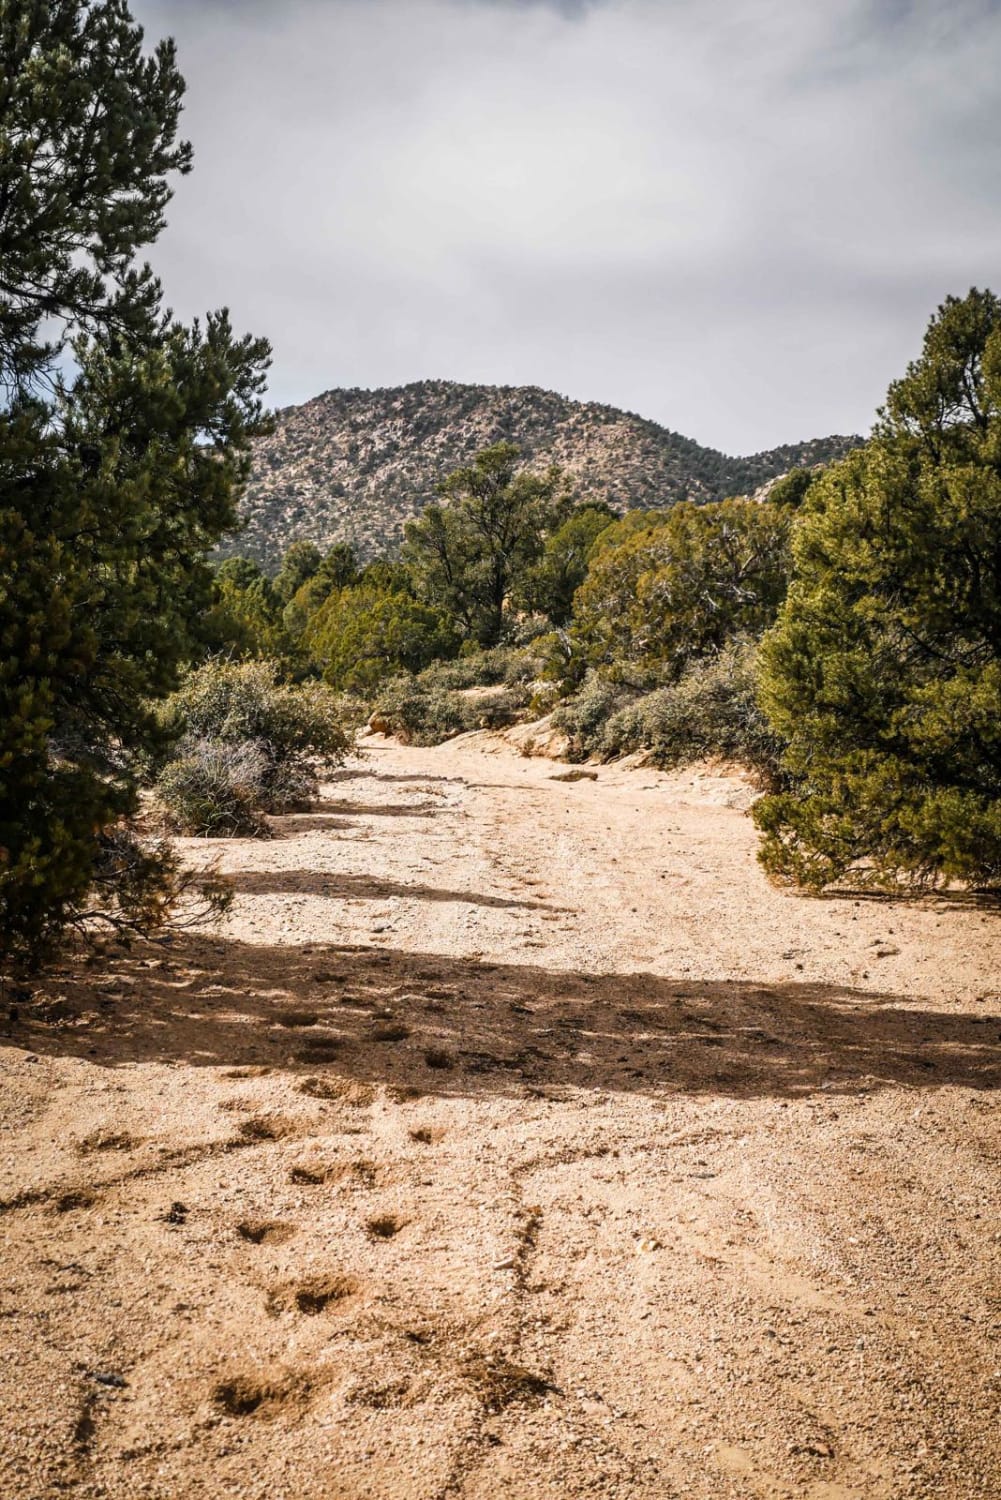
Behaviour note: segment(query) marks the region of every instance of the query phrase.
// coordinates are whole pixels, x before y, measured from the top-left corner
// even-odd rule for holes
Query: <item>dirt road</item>
[[[1001,911],[973,900],[810,900],[772,889],[757,868],[745,786],[721,776],[601,768],[592,781],[486,740],[421,751],[370,740],[365,761],[337,777],[314,814],[281,820],[275,840],[217,846],[239,889],[235,913],[219,933],[196,933],[56,976],[0,1039],[2,1495],[11,1499],[245,1496],[250,1500],[567,1500],[571,1497],[868,1500],[1001,1496]]]

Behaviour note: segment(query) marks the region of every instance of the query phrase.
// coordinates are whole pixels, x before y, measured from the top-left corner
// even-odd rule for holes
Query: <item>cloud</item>
[[[386,385],[424,377],[540,385],[628,407],[733,452],[830,431],[866,429],[888,383],[916,351],[929,314],[944,295],[996,280],[1001,257],[1001,17],[989,0],[830,0],[822,7],[777,0],[303,0],[276,5],[143,0],[133,7],[152,37],[173,32],[189,88],[185,126],[196,147],[195,173],[180,183],[156,257],[173,303],[184,316],[226,301],[238,325],[267,333],[274,343],[273,399],[293,402],[335,385]]]

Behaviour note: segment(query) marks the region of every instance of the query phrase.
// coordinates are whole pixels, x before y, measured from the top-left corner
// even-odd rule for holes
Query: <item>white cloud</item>
[[[429,376],[503,383],[535,383],[633,408],[716,446],[743,451],[832,430],[865,429],[887,385],[917,349],[927,316],[946,293],[994,281],[1001,261],[1001,16],[989,0],[829,0],[821,7],[776,0],[612,0],[579,6],[532,0],[294,0],[279,7],[142,0],[134,6],[151,36],[174,32],[189,90],[185,127],[196,145],[195,173],[181,183],[156,258],[175,306],[186,315],[226,300],[238,325],[269,334],[275,346],[273,399],[295,401],[334,385],[383,385]]]

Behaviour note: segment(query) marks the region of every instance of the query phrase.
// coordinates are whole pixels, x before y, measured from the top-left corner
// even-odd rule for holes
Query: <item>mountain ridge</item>
[[[310,539],[324,549],[337,539],[352,542],[364,560],[397,547],[406,520],[420,513],[444,477],[488,444],[507,438],[521,449],[527,467],[537,469],[555,462],[569,473],[577,501],[602,499],[619,508],[662,508],[687,498],[702,502],[753,491],[794,466],[830,462],[864,441],[859,436],[829,435],[744,456],[728,456],[637,414],[602,403],[576,401],[536,386],[487,386],[444,381],[419,381],[396,387],[333,388],[308,401],[277,410],[273,432],[254,441],[252,474],[240,504],[243,529],[226,541],[222,554],[243,553],[273,569],[291,540]]]

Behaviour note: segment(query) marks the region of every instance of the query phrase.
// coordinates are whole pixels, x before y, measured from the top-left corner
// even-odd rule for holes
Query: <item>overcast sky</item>
[[[226,302],[238,329],[267,334],[275,347],[271,401],[296,403],[333,386],[383,386],[424,378],[542,386],[624,407],[734,454],[835,431],[866,431],[888,383],[917,351],[929,315],[946,294],[1001,283],[1001,0],[259,0],[132,0],[149,38],[174,34],[189,88],[184,129],[195,145],[195,172],[180,182],[155,259],[174,309],[185,316]]]

